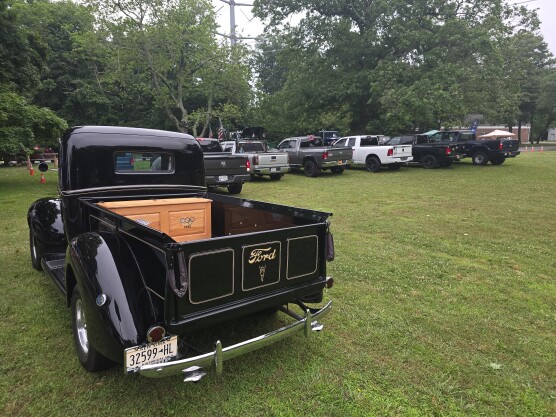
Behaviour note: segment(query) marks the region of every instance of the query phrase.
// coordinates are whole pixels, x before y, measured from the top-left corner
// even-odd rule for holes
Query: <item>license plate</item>
[[[177,356],[177,336],[172,336],[158,342],[150,343],[146,345],[129,348],[125,350],[125,360],[124,364],[126,373],[132,373],[136,371],[143,365],[153,364],[167,362]]]
[[[344,161],[340,160],[338,161],[338,165],[343,165],[344,163]]]
[[[277,172],[277,168],[270,168],[270,172]]]
[[[224,175],[225,176],[218,176],[218,180],[219,182],[223,182],[228,180],[228,176]]]
[[[404,161],[408,159],[408,157],[401,157],[400,160]]]

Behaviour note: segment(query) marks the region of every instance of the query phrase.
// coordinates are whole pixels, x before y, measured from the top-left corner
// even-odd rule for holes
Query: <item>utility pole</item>
[[[238,3],[234,0],[220,0],[230,6],[230,35],[222,35],[230,38],[231,45],[232,47],[236,45],[238,39],[258,39],[251,37],[236,37],[235,10],[235,6],[240,6],[253,7],[253,4],[242,3]]]

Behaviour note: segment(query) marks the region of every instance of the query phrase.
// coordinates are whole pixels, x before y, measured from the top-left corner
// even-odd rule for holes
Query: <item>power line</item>
[[[230,6],[230,34],[228,37],[230,38],[231,46],[233,46],[237,43],[237,39],[258,39],[255,37],[237,37],[235,27],[236,26],[235,21],[235,6],[244,7],[242,6],[249,7],[253,7],[253,4],[243,3],[239,3],[234,0],[219,0],[227,4]],[[221,34],[223,36],[227,36],[222,34]]]

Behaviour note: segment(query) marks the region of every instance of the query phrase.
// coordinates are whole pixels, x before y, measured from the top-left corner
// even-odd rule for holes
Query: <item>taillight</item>
[[[328,156],[328,151],[324,151],[322,155],[322,159],[325,160],[327,160],[329,155]]]
[[[246,164],[247,172],[249,172],[251,168],[251,164],[249,159],[247,157]]]
[[[152,343],[153,342],[157,342],[161,340],[165,337],[166,333],[165,329],[163,327],[159,326],[152,326],[147,332],[147,340]]]
[[[450,147],[446,147],[445,153],[446,155],[450,155],[452,153],[452,149]]]
[[[502,150],[503,149],[503,145],[502,141],[500,141],[499,146],[499,150]]]
[[[387,156],[393,156],[393,148],[389,148],[391,149],[388,149],[387,154]]]

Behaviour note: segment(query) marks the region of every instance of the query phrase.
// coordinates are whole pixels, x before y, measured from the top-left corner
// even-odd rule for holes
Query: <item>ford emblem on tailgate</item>
[[[242,286],[244,291],[251,290],[276,283],[280,280],[280,271],[281,243],[277,241],[253,245],[243,246],[243,273]]]

